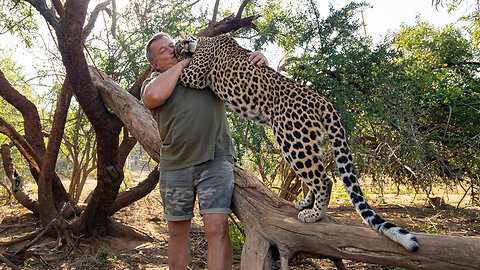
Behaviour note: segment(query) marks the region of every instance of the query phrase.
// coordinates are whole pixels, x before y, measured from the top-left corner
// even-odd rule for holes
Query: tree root
[[[125,237],[130,238],[135,240],[146,241],[150,242],[154,240],[152,237],[145,233],[135,228],[118,223],[110,220],[107,226],[109,235],[114,236]]]
[[[0,260],[6,263],[9,267],[22,265],[28,258],[35,257],[39,260],[41,264],[48,266],[47,262],[41,256],[53,256],[64,253],[69,253],[74,247],[77,241],[73,241],[73,235],[66,220],[63,218],[64,210],[69,208],[64,206],[57,216],[51,220],[49,224],[43,229],[20,238],[8,242],[8,244],[13,244],[33,238],[33,240],[15,253],[12,254],[8,253],[0,254]],[[34,246],[42,240],[43,240],[46,235],[54,232],[57,236],[56,240],[45,244]],[[18,267],[13,269],[19,269]]]

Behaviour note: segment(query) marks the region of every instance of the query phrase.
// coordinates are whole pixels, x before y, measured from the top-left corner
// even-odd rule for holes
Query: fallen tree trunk
[[[279,257],[283,269],[287,269],[288,261],[298,253],[306,253],[316,256],[345,259],[376,264],[398,266],[414,269],[478,269],[480,262],[480,257],[477,253],[480,248],[480,239],[437,235],[415,234],[420,244],[420,250],[415,253],[411,253],[387,238],[366,227],[354,226],[336,223],[328,218],[322,222],[308,224],[300,222],[296,217],[298,213],[290,202],[280,199],[253,175],[239,168],[235,168],[235,175],[236,185],[232,203],[235,215],[242,221],[246,234],[246,240],[242,255],[242,269],[271,269],[275,259]],[[159,151],[161,143],[154,120],[136,98],[129,94],[108,77],[91,68],[90,73],[94,82],[106,104],[122,121],[129,130],[155,160],[159,161]]]
[[[480,246],[480,239],[440,235],[434,235],[415,233],[420,245],[419,251],[415,253],[409,252],[386,237],[365,226],[356,226],[341,224],[329,218],[321,222],[310,224],[300,222],[297,218],[298,212],[291,203],[281,199],[271,191],[252,174],[237,167],[235,171],[236,186],[233,201],[233,210],[236,216],[242,221],[245,231],[246,239],[242,255],[242,269],[270,269],[274,259],[273,254],[278,254],[284,270],[287,262],[298,253],[305,253],[318,255],[322,257],[348,259],[355,261],[385,265],[398,266],[413,269],[480,269],[480,257],[478,253]]]

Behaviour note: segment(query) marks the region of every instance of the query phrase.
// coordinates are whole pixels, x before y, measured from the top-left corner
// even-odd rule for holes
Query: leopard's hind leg
[[[312,195],[313,203],[311,208],[304,209],[297,215],[300,221],[310,223],[315,222],[323,219],[326,213],[329,204],[330,198],[333,183],[327,176],[322,180],[314,179],[313,182],[310,178],[309,180],[301,179],[307,183],[314,183],[310,186],[309,184],[309,191]]]
[[[294,121],[290,124],[284,120],[290,118],[287,116],[283,118],[278,117],[279,121],[273,121],[272,126],[278,144],[286,161],[289,163],[296,173],[309,188],[309,191],[306,197],[295,204],[296,208],[301,211],[297,217],[304,222],[315,222],[321,220],[324,216],[328,207],[332,186],[332,181],[327,177],[324,166],[320,158],[321,154],[320,145],[321,137],[320,127],[313,127],[309,129],[303,128],[294,128],[297,127],[303,127],[303,123]]]

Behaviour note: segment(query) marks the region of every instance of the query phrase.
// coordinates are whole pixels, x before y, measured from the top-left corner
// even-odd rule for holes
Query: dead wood
[[[245,229],[246,239],[242,256],[242,269],[271,269],[275,259],[275,254],[279,254],[283,269],[286,269],[289,260],[301,253],[307,253],[317,256],[331,258],[338,263],[338,259],[347,259],[361,262],[406,267],[412,269],[477,269],[480,264],[480,257],[476,255],[480,247],[480,239],[438,235],[415,234],[420,243],[420,250],[415,253],[411,253],[382,235],[365,226],[354,226],[337,223],[328,217],[322,222],[311,224],[302,223],[297,218],[298,212],[291,203],[281,199],[271,191],[252,174],[236,167],[235,172],[236,185],[232,205],[234,213],[242,222]],[[93,80],[97,88],[101,89],[102,97],[107,105],[124,123],[127,128],[131,131],[143,147],[150,149],[154,149],[152,158],[158,161],[161,142],[153,119],[136,98],[129,94],[103,73],[101,80],[96,71],[91,69],[92,77],[98,77]]]
[[[248,28],[257,29],[256,25],[252,22],[260,16],[251,16],[244,18],[239,18],[232,15],[232,16],[226,18],[219,22],[214,22],[207,28],[197,33],[196,35],[201,36],[205,36],[210,37],[225,33],[229,33],[241,28]]]
[[[386,237],[375,232],[368,227],[340,224],[329,218],[321,222],[310,224],[301,223],[296,217],[298,213],[294,208],[292,204],[280,199],[264,185],[252,174],[237,167],[235,171],[236,186],[233,201],[233,211],[242,222],[247,236],[242,255],[242,269],[259,269],[258,265],[264,265],[264,269],[270,269],[273,262],[268,251],[278,250],[280,260],[283,264],[281,269],[286,269],[286,263],[298,253],[308,253],[330,258],[340,258],[369,263],[404,267],[412,269],[477,269],[480,264],[480,257],[476,255],[480,245],[480,239],[440,235],[415,234],[420,244],[420,250],[415,253],[410,253],[403,248]]]
[[[138,141],[140,137],[145,144],[142,144],[149,155],[153,157],[160,155],[160,146],[162,145],[157,143],[161,140],[160,139],[156,123],[146,107],[141,104],[138,100],[112,80],[110,77],[103,72],[92,67],[89,67],[90,75],[95,86],[98,90],[106,106],[112,110],[122,121],[127,128]]]

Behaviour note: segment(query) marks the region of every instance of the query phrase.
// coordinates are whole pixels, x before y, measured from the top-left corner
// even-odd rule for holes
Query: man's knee
[[[216,237],[223,237],[227,235],[228,229],[228,216],[225,214],[205,214],[204,217],[204,228],[207,239],[209,236]]]
[[[184,221],[168,221],[168,232],[170,237],[179,237],[187,235],[189,235],[190,230],[191,220],[186,220]]]

